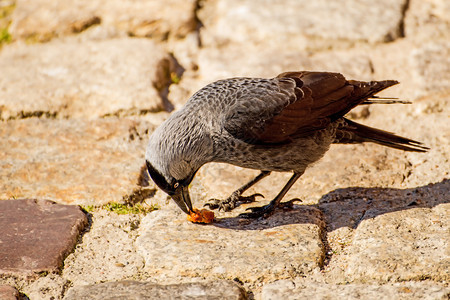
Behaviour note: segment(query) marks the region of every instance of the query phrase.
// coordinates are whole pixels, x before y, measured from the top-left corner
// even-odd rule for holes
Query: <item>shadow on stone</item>
[[[214,226],[236,230],[260,230],[292,224],[314,224],[318,225],[321,223],[320,219],[325,220],[328,232],[343,227],[349,227],[355,229],[363,220],[392,212],[417,208],[431,208],[443,203],[450,203],[450,199],[448,195],[450,192],[450,180],[445,178],[442,182],[415,188],[404,189],[384,188],[368,188],[352,187],[335,190],[323,196],[317,205],[293,205],[292,209],[277,210],[274,214],[265,219],[245,219],[237,217],[226,218],[218,218],[213,225]]]
[[[365,188],[353,187],[335,190],[323,196],[319,201],[318,207],[323,211],[327,225],[327,230],[330,231],[343,227],[347,227],[356,229],[363,220],[372,219],[380,215],[417,208],[432,208],[441,204],[450,203],[450,199],[448,196],[450,192],[450,180],[446,179],[440,182],[419,187],[406,189],[382,188]]]
[[[267,218],[247,219],[239,217],[223,218],[217,218],[215,222],[211,225],[223,228],[237,230],[261,230],[293,224],[313,224],[317,225],[322,229],[324,225],[322,219],[322,212],[318,209],[316,205],[293,205],[292,209],[275,210],[274,214]]]

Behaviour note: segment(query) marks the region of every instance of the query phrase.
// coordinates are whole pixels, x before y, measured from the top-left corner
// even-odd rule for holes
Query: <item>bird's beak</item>
[[[171,196],[175,202],[186,214],[191,214],[189,213],[193,211],[193,208],[191,202],[188,187],[188,185],[177,190],[177,192]]]

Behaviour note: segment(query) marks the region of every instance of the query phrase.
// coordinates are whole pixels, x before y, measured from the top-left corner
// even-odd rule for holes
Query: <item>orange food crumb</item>
[[[194,208],[194,212],[191,212],[187,217],[188,220],[194,223],[212,223],[214,220],[214,212],[206,209],[201,209],[201,210]]]

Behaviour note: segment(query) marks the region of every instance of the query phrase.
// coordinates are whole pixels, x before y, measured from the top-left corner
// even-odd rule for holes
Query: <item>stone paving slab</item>
[[[109,27],[113,27],[130,35],[164,40],[170,37],[182,38],[197,27],[194,13],[196,1],[192,0],[172,0],[163,2],[152,0],[135,1],[129,0],[101,1],[83,0],[75,2],[62,0],[56,2],[51,0],[17,0],[15,10],[12,18],[11,31],[14,38],[22,38],[35,41],[47,41],[51,38],[80,32],[91,26],[99,24]]]
[[[13,200],[0,200],[0,227],[2,231],[0,238],[0,274],[4,275],[8,274],[30,276],[43,272],[57,272],[61,267],[64,259],[74,246],[80,233],[87,224],[86,215],[76,206],[61,205],[47,200],[15,199]]]
[[[263,286],[261,295],[256,299],[265,300],[275,300],[282,299],[286,300],[303,299],[315,299],[319,300],[326,299],[345,299],[354,300],[358,299],[371,300],[389,300],[393,299],[402,300],[410,300],[414,299],[421,300],[443,300],[448,299],[450,292],[450,288],[431,282],[411,282],[397,283],[382,285],[354,284],[348,284],[336,285],[302,279],[294,281],[282,280]]]
[[[411,0],[407,11],[406,12],[404,23],[405,35],[407,37],[419,38],[422,40],[435,40],[441,38],[449,40],[450,36],[450,5],[448,1],[444,0],[425,1],[417,0]]]
[[[0,53],[0,68],[2,72],[0,79],[0,120],[33,116],[41,116],[49,118],[57,118],[75,117],[92,118],[117,114],[139,114],[162,110],[164,106],[158,91],[170,82],[171,65],[174,68],[173,59],[158,45],[150,40],[127,38],[104,40],[86,40],[81,43],[75,38],[68,38],[64,40],[57,40],[49,43],[28,45],[21,43],[15,43],[4,47]]]
[[[136,278],[145,265],[143,257],[136,250],[135,243],[142,216],[141,215],[129,214],[119,215],[113,212],[109,212],[102,210],[91,213],[92,225],[89,231],[83,237],[83,243],[77,245],[75,249],[66,259],[64,263],[64,268],[61,275],[66,280],[71,282],[74,286],[89,285],[101,282],[117,281]]]
[[[450,201],[448,197],[450,190],[450,180],[444,180],[442,182],[412,189],[367,189],[357,188],[345,189],[331,193],[321,199],[319,206],[324,213],[327,224],[327,237],[332,257],[328,269],[330,277],[345,279],[351,282],[374,282],[401,281],[430,279],[443,282],[450,280],[450,246],[448,236],[450,229]]]
[[[145,259],[145,271],[153,278],[167,278],[179,276],[190,277],[199,277],[232,279],[237,278],[243,282],[259,282],[308,274],[318,270],[322,265],[324,254],[322,239],[322,232],[323,224],[320,211],[314,207],[302,206],[295,206],[293,210],[279,211],[267,219],[259,220],[250,220],[230,217],[224,218],[217,218],[215,223],[208,225],[193,224],[186,220],[186,215],[181,213],[176,209],[165,209],[153,212],[144,218],[139,229],[139,236],[136,241],[137,250]]]
[[[148,137],[146,132],[152,128],[152,124],[146,122],[112,118],[95,120],[74,119],[70,120],[51,120],[30,118],[22,120],[14,120],[2,123],[0,127],[0,182],[0,198],[12,198],[39,197],[69,204],[101,204],[114,201],[119,202],[139,188],[138,183],[141,168],[144,163],[144,150]]]
[[[406,1],[402,0],[391,1],[387,0],[375,2],[350,0],[331,3],[325,0],[315,1],[276,1],[270,5],[255,5],[254,1],[230,0],[208,1],[198,13],[200,20],[204,26],[201,31],[203,44],[219,47],[227,43],[258,44],[262,47],[268,44],[282,44],[285,49],[289,47],[300,49],[308,47],[319,39],[326,41],[330,44],[345,40],[354,42],[359,41],[367,41],[371,43],[389,41],[393,40],[401,36],[401,25]]]
[[[242,300],[247,299],[245,291],[236,284],[231,282],[222,280],[223,281],[215,281],[204,283],[191,283],[168,285],[160,285],[146,282],[128,281],[111,282],[87,286],[72,287],[64,298],[66,300],[101,299],[109,300],[116,299],[173,299],[186,300],[190,299],[209,300]]]
[[[17,290],[13,287],[8,285],[1,285],[0,283],[0,299],[5,300],[14,300],[19,299],[19,294]]]

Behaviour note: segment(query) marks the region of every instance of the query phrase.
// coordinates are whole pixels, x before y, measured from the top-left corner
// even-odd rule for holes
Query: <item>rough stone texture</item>
[[[216,0],[207,2],[199,12],[199,18],[204,26],[201,32],[204,45],[212,45],[219,46],[229,43],[240,43],[245,44],[252,43],[266,45],[282,45],[287,48],[305,49],[316,43],[331,45],[340,41],[354,42],[359,41],[380,42],[393,40],[401,36],[400,26],[406,1],[401,0],[393,1],[357,1],[351,0],[343,2],[313,1],[278,0],[265,5],[255,5],[254,1],[246,1],[236,0],[232,1]]]
[[[441,38],[449,40],[450,36],[450,5],[448,1],[444,0],[428,0],[424,1],[418,0],[410,0],[408,10],[407,10],[404,22],[404,29],[406,37],[410,38],[415,38],[423,40],[435,40]]]
[[[330,271],[332,275],[336,272],[346,277],[348,281],[370,282],[400,281],[429,279],[446,282],[450,279],[450,250],[449,241],[445,238],[450,231],[450,221],[449,216],[450,202],[448,195],[450,188],[450,180],[445,180],[439,183],[406,190],[386,189],[371,189],[353,188],[341,190],[327,195],[321,199],[320,207],[324,213],[328,228],[327,240],[331,249],[329,254],[336,255],[330,266]]]
[[[184,36],[195,29],[197,25],[194,12],[196,4],[195,0],[172,0],[163,2],[156,0],[134,1],[130,0],[100,1],[83,0],[74,2],[68,1],[39,0],[35,1],[25,0],[17,0],[16,7],[13,17],[13,22],[10,29],[13,36],[38,41],[46,41],[54,37],[81,32],[91,26],[98,24],[108,27],[113,27],[130,35],[135,36],[149,37],[162,40],[172,37],[179,38]]]
[[[136,251],[134,242],[138,234],[137,230],[140,225],[141,219],[140,215],[119,215],[101,211],[92,215],[92,226],[87,234],[83,235],[83,243],[78,245],[65,261],[65,267],[62,273],[62,277],[76,286],[85,285],[108,281],[117,281],[128,278],[130,279],[141,271],[144,266],[144,260]]]
[[[19,299],[19,294],[17,290],[14,287],[6,285],[1,285],[0,283],[0,299],[5,300],[14,300]]]
[[[76,206],[67,206],[44,200],[16,200],[0,200],[0,227],[2,231],[0,238],[0,274],[32,275],[42,272],[56,272],[62,265],[63,260],[72,249],[77,241],[79,234],[87,224],[87,219],[84,213]]]
[[[165,73],[170,74],[171,66],[174,67],[172,58],[153,42],[148,40],[127,38],[101,41],[87,41],[80,43],[74,38],[67,40],[35,45],[15,44],[4,47],[0,55],[0,68],[2,72],[0,79],[0,119],[21,118],[29,116],[64,117],[86,117],[91,118],[113,114],[140,114],[163,109],[164,105],[156,87],[164,88],[167,80]]]
[[[238,278],[244,282],[251,282],[273,280],[277,278],[287,278],[313,272],[321,266],[323,258],[322,229],[323,224],[321,218],[320,211],[312,207],[296,207],[292,210],[282,211],[265,220],[249,220],[237,218],[217,218],[215,223],[205,226],[190,223],[186,221],[186,216],[175,210],[161,210],[151,213],[143,219],[140,229],[140,235],[136,242],[137,249],[145,259],[146,263],[145,269],[152,278],[173,276],[221,278],[230,279]]]
[[[186,300],[190,299],[219,300],[223,299],[230,300],[240,300],[247,299],[245,291],[234,283],[227,281],[216,281],[204,283],[192,283],[169,285],[160,285],[151,283],[132,281],[122,281],[118,282],[112,282],[100,284],[92,286],[75,287],[70,289],[64,300],[94,299],[175,299]]]
[[[340,299],[389,300],[393,299],[404,300],[408,299],[427,300],[448,299],[450,292],[450,288],[431,282],[410,282],[381,285],[353,284],[334,285],[306,280],[297,280],[295,281],[281,280],[279,281],[265,285],[260,296],[259,300],[272,300],[283,299],[287,300],[302,299]]]
[[[147,132],[151,125],[146,122],[112,118],[108,119],[89,121],[79,119],[69,120],[42,120],[34,118],[29,119],[9,121],[3,123],[0,127],[0,135],[2,142],[0,146],[0,199],[11,198],[38,197],[52,200],[63,203],[92,204],[100,204],[113,201],[117,202],[133,196],[135,190],[139,190],[138,182],[140,170],[144,163],[144,146],[147,142]]]
[[[75,291],[86,285],[93,291],[104,281],[140,280],[157,284],[202,283],[220,278],[232,279],[243,284],[250,296],[258,299],[270,292],[283,291],[281,298],[333,297],[374,299],[383,298],[448,298],[448,291],[438,284],[448,285],[448,217],[450,126],[449,4],[447,0],[348,1],[344,4],[325,1],[239,1],[79,1],[75,2],[40,0],[34,1],[18,0],[12,19],[13,44],[2,43],[0,55],[0,198],[37,197],[68,203],[99,204],[114,201],[146,199],[147,203],[160,205],[163,210],[147,215],[117,215],[99,208],[91,212],[91,226],[73,252],[66,258],[61,274],[54,273],[31,280],[10,276],[0,278],[0,283],[15,287],[30,299],[62,299],[71,287]],[[182,105],[194,91],[215,79],[238,76],[274,76],[283,71],[300,69],[343,72],[347,77],[364,80],[398,79],[401,83],[382,94],[413,101],[413,105],[370,106],[355,110],[349,116],[357,121],[421,141],[432,149],[427,153],[408,153],[375,145],[334,145],[322,160],[310,168],[286,195],[286,199],[301,198],[304,202],[290,211],[278,211],[269,219],[240,224],[234,216],[250,206],[262,205],[274,197],[291,175],[274,173],[246,193],[264,193],[258,203],[243,205],[232,213],[217,213],[218,223],[207,226],[190,224],[172,201],[151,183],[144,191],[138,184],[148,133],[169,115],[165,112],[153,112]],[[199,171],[190,189],[196,207],[201,207],[209,198],[226,196],[259,172],[221,164],[208,164]],[[0,24],[9,24],[9,17],[4,18],[0,7]],[[281,278],[292,280],[283,283],[266,284]],[[150,39],[131,39],[130,36],[146,36]]]
[[[29,299],[61,299],[68,288],[71,284],[70,282],[64,279],[60,275],[54,274],[49,274],[44,277],[42,276],[35,280],[22,285],[21,292]]]
[[[412,51],[412,58],[418,82],[419,87],[421,87],[423,92],[441,92],[450,90],[450,40],[446,40],[448,41],[434,42],[427,43]]]

